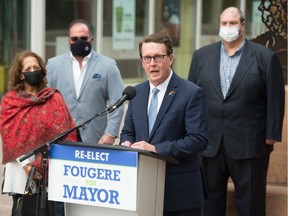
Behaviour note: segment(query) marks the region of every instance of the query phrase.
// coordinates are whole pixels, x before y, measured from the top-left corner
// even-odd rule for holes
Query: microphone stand
[[[26,159],[32,156],[32,155],[36,155],[39,153],[44,153],[48,150],[47,146],[48,147],[55,142],[69,134],[77,129],[78,129],[85,126],[88,123],[97,117],[102,116],[103,116],[110,113],[115,110],[113,106],[106,109],[100,113],[95,114],[94,116],[82,123],[77,125],[74,127],[63,132],[51,140],[50,140],[44,144],[33,150],[20,158],[19,161],[21,162]]]
[[[88,123],[97,117],[106,115],[112,112],[116,109],[115,105],[114,105],[110,107],[109,107],[100,113],[96,113],[94,116],[82,123],[74,127],[63,132],[51,140],[47,142],[39,147],[33,150],[19,159],[20,162],[32,156],[33,155],[37,155],[40,153],[42,154],[42,158],[41,165],[43,168],[43,176],[42,178],[43,180],[42,185],[43,183],[42,189],[40,205],[40,214],[41,216],[45,216],[46,202],[46,190],[47,192],[46,186],[47,180],[46,175],[48,160],[49,153],[48,147],[55,142],[69,134],[79,128],[83,127]],[[38,208],[38,207],[39,206],[35,207]]]

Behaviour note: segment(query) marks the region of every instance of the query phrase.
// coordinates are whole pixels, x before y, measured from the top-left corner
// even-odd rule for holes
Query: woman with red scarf
[[[41,155],[30,157],[21,162],[19,160],[22,156],[29,153],[33,150],[51,140],[63,132],[76,126],[60,93],[55,89],[47,87],[46,70],[45,64],[39,55],[27,50],[17,54],[13,62],[9,71],[10,75],[9,92],[3,98],[1,103],[0,118],[0,128],[2,139],[3,160],[2,163],[5,164],[5,178],[2,192],[13,195],[13,206],[12,213],[18,199],[24,192],[28,176],[33,166],[36,167],[35,179],[41,179],[43,174],[41,163]],[[65,140],[76,141],[76,133],[72,132],[64,138]]]

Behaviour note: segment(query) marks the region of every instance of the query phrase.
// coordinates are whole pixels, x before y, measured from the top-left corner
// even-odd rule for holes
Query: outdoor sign
[[[111,208],[136,211],[137,189],[137,162],[138,152],[107,149],[103,148],[83,147],[68,145],[53,144],[50,149],[49,160],[48,198],[50,200],[71,203]]]
[[[114,50],[125,49],[134,49],[135,41],[135,0],[114,0],[113,3],[112,11],[113,17],[113,27],[112,25],[113,31],[113,48]]]

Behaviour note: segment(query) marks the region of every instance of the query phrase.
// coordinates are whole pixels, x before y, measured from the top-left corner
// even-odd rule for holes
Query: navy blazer
[[[195,51],[193,56],[188,79],[204,89],[208,104],[209,120],[209,143],[207,148],[201,155],[211,157],[216,156],[223,136],[225,148],[232,159],[247,159],[265,156],[267,153],[265,139],[281,140],[281,136],[284,110],[284,85],[281,67],[279,60],[274,52],[263,46],[245,39],[245,43],[242,55],[226,97],[224,100],[220,84],[220,52],[221,42],[212,44]]]
[[[202,89],[190,82],[181,78],[173,73],[165,94],[153,128],[149,138],[147,110],[150,88],[149,81],[143,82],[135,87],[137,94],[129,103],[124,125],[121,135],[121,142],[128,141],[132,143],[139,141],[145,141],[155,146],[158,154],[170,157],[179,161],[179,165],[167,164],[166,169],[165,195],[164,200],[164,211],[178,211],[202,207],[201,206],[203,198],[202,181],[199,163],[197,157],[197,153],[205,149],[208,141],[207,136],[208,131],[207,124],[207,107],[205,97]]]

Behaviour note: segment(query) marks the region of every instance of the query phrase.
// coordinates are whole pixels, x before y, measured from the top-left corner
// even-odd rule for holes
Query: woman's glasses
[[[75,42],[81,39],[81,40],[86,41],[91,37],[87,36],[83,36],[79,37],[73,36],[75,37],[70,37],[70,40],[73,42]]]

